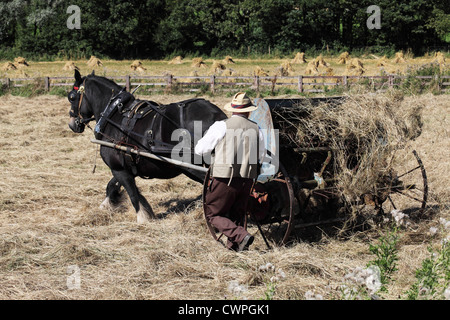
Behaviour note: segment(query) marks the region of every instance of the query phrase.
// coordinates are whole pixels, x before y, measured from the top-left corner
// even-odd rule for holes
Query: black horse
[[[171,141],[172,132],[177,129],[183,128],[191,135],[194,131],[194,121],[201,121],[201,135],[216,121],[224,120],[228,117],[215,105],[203,99],[193,99],[161,106],[154,102],[137,100],[123,88],[107,78],[98,76],[93,73],[85,77],[81,76],[79,72],[75,70],[75,82],[72,90],[68,96],[71,106],[69,128],[76,133],[82,133],[87,123],[94,120],[98,123],[95,131],[97,139],[141,150],[151,150],[156,154],[168,156],[177,142]],[[103,160],[111,170],[113,177],[108,184],[106,190],[106,197],[100,207],[114,207],[119,203],[121,186],[125,188],[136,211],[138,224],[156,217],[149,203],[140,193],[135,182],[135,177],[169,179],[184,174],[195,181],[202,182],[205,176],[203,172],[144,157],[138,155],[108,147],[101,146],[100,153]],[[131,101],[120,105],[124,110],[113,111],[105,120],[105,110],[118,95]],[[130,122],[131,115],[136,113],[139,106],[145,115]],[[103,122],[101,130],[97,128],[101,118]],[[132,105],[132,109],[127,110],[125,105]],[[196,136],[193,141],[201,137]]]

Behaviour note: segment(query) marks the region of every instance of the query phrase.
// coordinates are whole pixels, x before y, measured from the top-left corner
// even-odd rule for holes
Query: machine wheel
[[[399,210],[420,218],[424,215],[427,203],[428,195],[428,184],[426,172],[422,161],[415,150],[411,150],[404,159],[401,159],[402,164],[396,175],[392,177],[392,183],[387,187],[388,191],[387,198],[383,203],[381,208],[384,213],[389,213],[393,210]]]
[[[263,188],[269,195],[269,212],[267,212],[265,217],[259,219],[251,213],[252,208],[250,207],[250,222],[257,224],[264,238],[278,245],[284,245],[289,241],[289,237],[294,227],[295,207],[296,202],[294,190],[289,176],[283,165],[280,163],[278,172],[272,180],[261,184]]]

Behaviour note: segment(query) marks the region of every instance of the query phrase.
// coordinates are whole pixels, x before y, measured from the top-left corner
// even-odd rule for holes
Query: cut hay
[[[253,75],[256,76],[266,77],[270,75],[269,74],[259,66],[256,66],[253,71]]]
[[[316,66],[319,67],[328,67],[329,65],[324,59],[322,55],[320,55],[315,59],[316,63]]]
[[[140,73],[145,72],[143,71],[147,70],[143,65],[141,61],[136,60],[135,62],[134,60],[130,67],[132,70]]]
[[[322,74],[322,75],[327,76],[334,76],[335,74],[334,69],[330,67],[328,67]]]
[[[392,93],[381,95],[368,95],[346,96],[342,103],[323,102],[318,105],[303,105],[296,106],[285,115],[294,126],[290,125],[286,128],[280,128],[280,141],[288,141],[301,148],[308,148],[318,146],[328,146],[334,151],[332,161],[328,167],[328,174],[336,179],[335,186],[347,204],[360,200],[361,196],[367,194],[376,194],[384,179],[392,173],[392,161],[396,151],[405,148],[411,140],[416,139],[421,133],[423,123],[421,117],[422,107],[418,104],[402,105],[403,96]]]
[[[177,56],[170,61],[169,62],[168,64],[182,64],[183,62],[183,58],[181,56]]]
[[[67,61],[64,66],[63,69],[64,71],[68,71],[79,70],[79,69],[75,64],[73,61]]]
[[[207,68],[207,66],[205,62],[204,62],[202,57],[196,57],[198,58],[194,58],[192,61],[191,67],[200,68]]]
[[[249,251],[238,253],[227,249],[211,237],[204,218],[201,199],[202,185],[183,175],[168,180],[156,179],[149,180],[137,179],[138,186],[159,217],[147,225],[136,224],[136,214],[126,192],[122,189],[125,209],[113,212],[97,209],[104,198],[104,189],[111,177],[109,169],[99,157],[95,174],[91,174],[97,148],[88,142],[93,133],[74,134],[67,126],[67,97],[45,94],[29,98],[9,94],[0,97],[0,143],[3,156],[1,162],[3,175],[0,184],[0,268],[0,299],[5,300],[208,300],[259,300],[267,296],[269,282],[275,289],[273,298],[280,300],[300,300],[305,298],[305,291],[314,290],[326,299],[337,299],[344,296],[337,288],[332,293],[326,287],[341,288],[347,270],[366,265],[374,256],[369,253],[369,243],[378,243],[379,234],[387,234],[391,228],[360,229],[345,239],[333,236],[324,226],[294,230],[291,244],[268,250],[255,223],[248,223],[248,231],[256,236]],[[405,293],[415,282],[414,270],[420,268],[423,259],[430,258],[429,246],[439,249],[446,235],[432,237],[427,233],[430,226],[439,226],[439,217],[450,220],[450,190],[448,186],[450,163],[446,150],[450,150],[450,138],[436,139],[449,136],[450,117],[443,117],[448,111],[448,95],[427,95],[414,96],[408,94],[403,102],[406,106],[413,102],[424,105],[424,132],[414,143],[427,171],[429,186],[433,196],[430,215],[412,230],[398,230],[398,268],[386,291],[381,293],[383,300],[394,300]],[[153,94],[150,98],[165,105],[193,98],[192,94],[175,95]],[[287,274],[284,280],[276,282],[272,278],[276,272],[259,270],[269,262]],[[238,297],[228,291],[231,281],[239,282],[246,290]],[[224,106],[231,98],[225,95],[207,96],[215,105]],[[79,289],[68,287],[78,274],[81,280]],[[317,230],[317,236],[311,237],[310,229]],[[192,69],[186,72],[197,71],[200,75],[203,70]],[[130,62],[125,64],[124,69],[129,70]],[[34,119],[37,109],[41,115]]]
[[[16,57],[14,60],[14,64],[17,68],[28,67],[29,65],[26,59],[22,57]]]
[[[341,64],[347,64],[350,59],[350,56],[348,52],[344,52],[339,55],[338,62],[336,63]]]
[[[365,70],[363,63],[357,58],[352,58],[348,63],[346,69],[347,75],[353,75],[360,76],[364,74]]]
[[[349,61],[349,65],[353,68],[357,68],[364,69],[364,65],[363,65],[362,61],[357,58],[354,58]]]
[[[306,75],[316,75],[320,72],[319,71],[317,67],[318,63],[317,65],[316,59],[314,59],[310,61],[307,66],[305,72]]]
[[[88,66],[93,68],[103,66],[103,64],[101,60],[94,56],[91,56],[89,60],[88,59],[87,64]]]
[[[17,69],[15,65],[14,64],[10,62],[5,62],[7,63],[4,63],[2,67],[2,71],[8,71],[15,70]]]
[[[232,58],[231,56],[227,56],[222,60],[222,64],[226,65],[229,64],[235,64],[235,62]]]
[[[388,63],[386,56],[384,56],[380,58],[377,58],[376,66],[379,67],[386,66]]]
[[[441,65],[444,64],[445,64],[446,60],[444,54],[443,54],[440,52],[436,52],[434,58],[433,62],[436,62]]]
[[[275,73],[280,76],[290,76],[294,71],[290,62],[287,61],[283,63],[283,64],[276,68],[276,69]]]
[[[397,64],[400,63],[405,63],[406,61],[404,55],[404,53],[400,51],[396,53],[394,59],[393,58],[393,63]]]
[[[297,52],[297,53],[293,59],[291,60],[291,64],[300,64],[307,63],[306,59],[305,58],[305,53],[303,52]]]
[[[222,72],[221,71],[226,69],[226,66],[220,62],[217,61],[213,61],[213,63],[210,70],[211,70],[212,73]]]

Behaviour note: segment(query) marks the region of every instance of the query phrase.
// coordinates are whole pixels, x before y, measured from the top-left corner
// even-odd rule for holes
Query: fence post
[[[131,84],[131,82],[130,75],[126,75],[125,78],[126,85],[126,89],[129,93],[130,92]]]
[[[49,77],[44,77],[44,86],[46,92],[47,90],[47,93],[50,89],[50,84]]]
[[[304,76],[300,75],[298,77],[298,89],[299,93],[303,93],[303,77]]]
[[[10,78],[6,78],[5,85],[7,89],[9,89],[11,84],[10,85],[10,81],[11,83]]]
[[[389,75],[389,87],[392,88],[393,88],[394,84],[394,77],[393,75]]]
[[[169,74],[167,76],[166,82],[167,80],[167,89],[170,90],[172,89],[173,79],[173,75]]]
[[[441,89],[440,80],[438,75],[436,73],[435,78],[435,80],[437,84],[437,89],[440,94]]]
[[[260,88],[260,77],[257,75],[255,75],[254,78],[254,86],[257,92],[259,92]]]
[[[348,85],[348,80],[347,75],[344,75],[343,78],[343,84],[346,88]]]
[[[215,75],[211,75],[210,80],[210,88],[212,93],[216,92],[215,91]]]

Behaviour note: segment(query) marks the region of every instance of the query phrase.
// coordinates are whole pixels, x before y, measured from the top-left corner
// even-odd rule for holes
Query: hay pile
[[[436,62],[441,65],[444,64],[445,64],[446,60],[444,54],[443,54],[440,52],[436,52],[434,56],[434,58],[433,62]]]
[[[182,64],[183,62],[182,60],[184,59],[180,56],[178,56],[174,58],[170,61],[169,62],[168,64]]]
[[[338,60],[338,64],[347,64],[350,58],[350,56],[348,52],[344,52],[340,54]]]
[[[317,59],[314,59],[310,61],[307,66],[305,72],[306,75],[317,75],[319,72],[318,68],[318,64],[316,60]]]
[[[297,52],[296,56],[291,60],[291,64],[300,64],[307,63],[306,59],[305,58],[305,53],[303,52]]]
[[[310,75],[315,75],[319,74],[319,70],[318,68],[322,67],[327,68],[330,66],[329,65],[324,59],[322,55],[319,55],[319,56],[309,62],[308,63],[307,68],[306,66],[305,74]]]
[[[135,62],[134,60],[130,67],[133,71],[136,71],[141,73],[145,71],[146,69],[143,65],[141,61],[136,60]]]
[[[269,74],[259,66],[256,66],[254,69],[253,74],[254,76],[258,76],[265,77],[269,76]]]
[[[220,62],[216,61],[213,61],[213,63],[211,67],[211,72],[215,74],[216,73],[226,69],[226,66]]]
[[[278,67],[277,66],[275,73],[280,76],[289,76],[293,74],[294,72],[294,70],[290,62],[287,61],[283,63]]]
[[[67,61],[64,66],[63,69],[65,71],[70,71],[79,70],[79,68],[77,67],[73,61]]]
[[[229,64],[235,64],[235,63],[231,56],[227,56],[222,60],[222,64],[226,65]]]
[[[396,53],[394,58],[393,61],[396,64],[401,63],[405,63],[406,61],[404,55],[404,53],[400,51]]]
[[[19,68],[28,67],[29,65],[26,59],[22,57],[16,57],[14,60],[14,66],[15,64],[16,68]]]
[[[364,65],[363,65],[362,61],[357,58],[354,58],[350,60],[349,61],[346,68],[346,74],[348,75],[352,75],[361,76],[365,71]]]
[[[357,201],[363,194],[376,194],[376,190],[380,187],[382,179],[392,172],[392,160],[396,151],[405,147],[409,141],[417,138],[421,133],[423,123],[421,117],[422,106],[415,104],[406,105],[402,104],[403,96],[396,93],[389,93],[382,95],[370,95],[346,96],[344,102],[340,104],[322,102],[318,105],[300,105],[297,110],[289,111],[296,115],[296,130],[288,132],[289,137],[283,137],[293,142],[299,147],[327,146],[333,148],[333,169],[337,190],[343,196],[346,203]],[[280,131],[281,135],[286,134]]]
[[[377,57],[375,56],[377,60],[376,65],[378,67],[387,66],[388,62],[386,57],[385,55],[382,57]]]
[[[88,66],[93,68],[103,66],[103,64],[101,60],[94,56],[91,56],[89,60],[88,59],[87,64]]]
[[[29,64],[25,58],[21,57],[17,57],[14,59],[14,63],[7,61],[9,62],[4,63],[1,69],[3,70],[1,71],[13,71],[15,70],[24,68],[29,67]],[[22,74],[26,74],[23,72],[22,70]]]
[[[17,70],[17,68],[14,64],[10,62],[5,62],[7,63],[4,63],[2,67],[2,71],[6,71]]]
[[[205,62],[204,62],[202,57],[196,57],[198,58],[194,58],[192,61],[191,67],[200,68],[207,68],[207,66]]]
[[[320,55],[315,59],[317,67],[328,67],[329,65],[324,59],[322,55]]]
[[[326,68],[324,72],[323,71],[322,75],[327,76],[334,76],[335,74],[334,69],[330,67]]]

